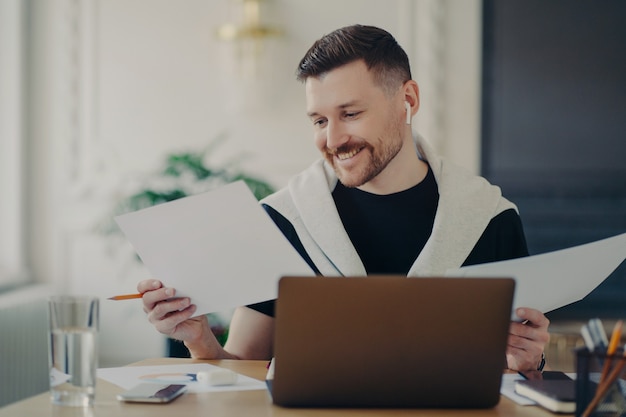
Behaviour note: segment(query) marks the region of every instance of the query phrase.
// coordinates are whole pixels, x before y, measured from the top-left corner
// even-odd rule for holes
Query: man
[[[307,112],[314,129],[315,143],[324,157],[290,181],[288,187],[261,201],[265,209],[292,244],[315,271],[323,275],[359,275],[379,273],[402,273],[410,276],[442,274],[448,268],[520,257],[528,254],[520,219],[514,205],[502,197],[499,188],[440,159],[420,136],[413,137],[410,122],[419,107],[419,87],[411,78],[408,57],[392,36],[379,28],[356,25],[337,30],[316,41],[299,64],[297,76],[305,84]],[[190,318],[196,310],[188,298],[175,298],[175,289],[163,287],[158,280],[146,280],[138,284],[148,318],[158,331],[184,342],[194,358],[269,359],[273,352],[273,301],[238,308],[232,318],[228,340],[223,349],[216,340],[205,316]],[[543,365],[543,349],[549,339],[547,318],[538,310],[523,308],[515,312],[524,322],[511,322],[507,353],[508,368],[518,370],[536,369]]]

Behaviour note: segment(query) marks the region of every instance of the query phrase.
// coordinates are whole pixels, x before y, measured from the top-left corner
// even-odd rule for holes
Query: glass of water
[[[99,323],[99,301],[97,297],[83,296],[66,296],[53,296],[49,298],[49,323],[50,327],[49,342],[49,358],[51,399],[54,404],[69,406],[92,406],[94,401],[96,381],[96,374],[98,355],[97,342]]]

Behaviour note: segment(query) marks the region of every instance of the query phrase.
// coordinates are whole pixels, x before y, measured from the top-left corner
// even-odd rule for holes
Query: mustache
[[[324,147],[324,153],[329,156],[333,156],[344,153],[349,153],[355,150],[359,150],[363,148],[369,148],[371,147],[368,143],[365,142],[361,143],[355,143],[345,144],[337,148],[332,148]]]

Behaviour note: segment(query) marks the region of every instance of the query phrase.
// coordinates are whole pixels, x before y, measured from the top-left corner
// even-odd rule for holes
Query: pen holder
[[[623,350],[619,350],[614,354],[609,356],[604,353],[591,352],[586,348],[578,348],[576,352],[576,417],[591,417],[626,416],[626,369],[624,365],[626,361]],[[608,361],[610,368],[603,380],[604,382],[600,382],[603,371]],[[615,378],[607,378],[611,375]]]

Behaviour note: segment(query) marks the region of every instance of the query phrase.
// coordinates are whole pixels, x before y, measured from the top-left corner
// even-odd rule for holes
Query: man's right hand
[[[175,296],[176,292],[174,288],[165,288],[161,282],[157,280],[152,279],[139,282],[136,289],[143,294],[143,308],[149,320],[159,332],[164,334],[172,338],[184,341],[196,341],[202,338],[207,330],[210,332],[210,328],[206,316],[202,315],[191,319],[196,310],[196,306],[192,304],[188,297],[176,298]]]
[[[197,308],[188,297],[175,297],[176,291],[172,288],[165,288],[160,281],[152,279],[139,282],[136,289],[142,294],[143,308],[147,315],[149,320],[158,331],[174,339],[182,340],[194,359],[270,359],[272,354],[273,318],[246,307],[239,307],[234,312],[229,331],[227,350],[222,347],[212,332],[206,314],[191,318],[195,313]]]

